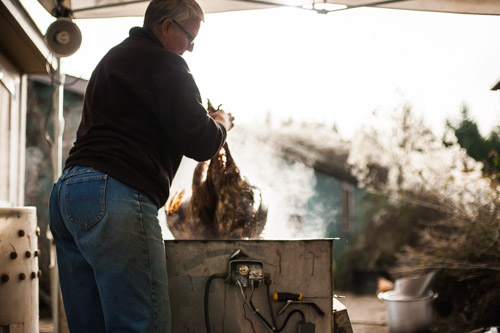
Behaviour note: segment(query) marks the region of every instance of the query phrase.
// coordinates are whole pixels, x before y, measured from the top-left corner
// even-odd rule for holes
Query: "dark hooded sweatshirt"
[[[75,165],[92,167],[143,193],[156,203],[157,207],[162,207],[168,198],[171,182],[184,155],[198,161],[208,160],[215,155],[226,139],[226,129],[212,119],[202,105],[199,92],[186,63],[180,56],[164,49],[161,43],[151,31],[137,27],[130,30],[130,36],[106,54],[93,72],[86,91],[81,122],[77,132],[77,137],[66,161],[65,168]]]

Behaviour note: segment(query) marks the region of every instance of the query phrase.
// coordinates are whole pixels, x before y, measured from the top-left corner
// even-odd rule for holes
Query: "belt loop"
[[[72,168],[73,170],[73,166],[69,166],[71,167],[65,169],[65,171],[64,169],[60,178],[63,179],[65,179],[68,175],[71,170]]]

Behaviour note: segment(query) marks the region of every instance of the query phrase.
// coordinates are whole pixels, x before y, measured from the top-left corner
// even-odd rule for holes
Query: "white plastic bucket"
[[[393,290],[378,295],[379,300],[385,302],[387,311],[387,318],[389,329],[391,333],[411,333],[430,332],[432,321],[432,301],[438,297],[438,295],[431,292],[426,293],[424,296],[415,298],[402,295]]]

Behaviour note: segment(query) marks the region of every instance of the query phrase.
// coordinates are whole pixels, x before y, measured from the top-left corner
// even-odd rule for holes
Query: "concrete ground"
[[[338,300],[346,307],[352,327],[354,333],[385,333],[389,332],[386,319],[386,309],[384,304],[378,300],[377,295],[357,295],[348,293],[343,295],[346,297]]]
[[[54,326],[51,320],[51,318],[45,317],[41,317],[39,323],[39,332],[42,333],[53,333],[54,331]]]
[[[347,312],[353,329],[353,333],[385,333],[389,332],[386,320],[386,312],[385,305],[379,301],[376,295],[365,295],[345,294],[345,298],[339,298],[339,301],[347,308]],[[54,328],[50,318],[42,317],[40,320],[40,333],[54,333]]]

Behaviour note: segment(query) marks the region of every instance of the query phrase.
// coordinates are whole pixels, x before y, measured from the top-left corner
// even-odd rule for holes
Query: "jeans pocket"
[[[89,174],[72,177],[66,180],[65,193],[65,197],[66,213],[70,223],[87,230],[91,228],[99,222],[104,217],[106,208],[106,188],[108,176],[104,174],[101,173],[97,174]]]

